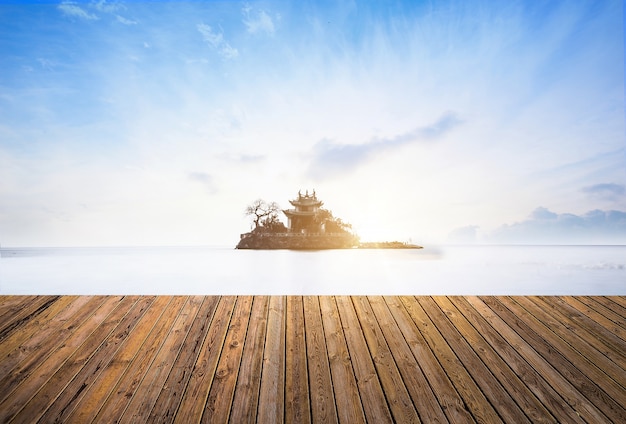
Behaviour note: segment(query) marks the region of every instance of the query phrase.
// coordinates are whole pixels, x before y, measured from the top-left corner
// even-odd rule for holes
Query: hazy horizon
[[[313,190],[334,215],[350,223],[363,241],[408,240],[421,245],[450,243],[543,244],[626,244],[626,129],[624,115],[624,12],[621,0],[593,1],[376,1],[69,1],[33,0],[0,3],[0,246],[234,246],[251,225],[244,208],[258,197],[287,208],[299,191]]]

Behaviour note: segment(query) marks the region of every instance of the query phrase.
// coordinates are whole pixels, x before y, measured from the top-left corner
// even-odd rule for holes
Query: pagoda
[[[307,190],[304,196],[299,190],[297,199],[289,201],[295,209],[287,209],[282,212],[288,217],[288,229],[290,233],[307,234],[315,234],[324,233],[324,225],[317,217],[323,202],[317,199],[314,189],[311,195]]]

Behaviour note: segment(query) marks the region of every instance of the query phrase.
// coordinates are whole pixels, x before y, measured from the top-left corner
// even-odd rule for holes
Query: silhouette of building
[[[307,190],[304,196],[299,190],[298,198],[290,201],[291,205],[296,209],[287,209],[282,211],[288,217],[288,230],[292,233],[309,234],[324,233],[324,225],[318,217],[318,212],[324,202],[317,199],[315,189],[310,196]]]

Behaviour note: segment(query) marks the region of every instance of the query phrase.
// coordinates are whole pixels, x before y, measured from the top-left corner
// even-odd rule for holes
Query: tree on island
[[[326,209],[319,209],[316,217],[316,221],[324,226],[325,233],[334,234],[346,234],[352,232],[352,225],[341,220],[340,218],[334,217],[331,211]]]
[[[287,228],[285,226],[279,219],[278,215],[280,208],[276,202],[267,202],[262,199],[257,199],[251,204],[247,206],[245,212],[246,216],[252,216],[253,218],[254,227],[253,232],[270,232],[274,233],[287,232]]]

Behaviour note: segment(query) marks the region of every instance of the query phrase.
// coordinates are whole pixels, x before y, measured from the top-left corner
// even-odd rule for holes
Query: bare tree
[[[273,223],[278,221],[278,213],[280,208],[276,202],[267,202],[262,199],[258,199],[246,207],[245,212],[246,216],[253,216],[254,230],[257,229],[265,223]]]

